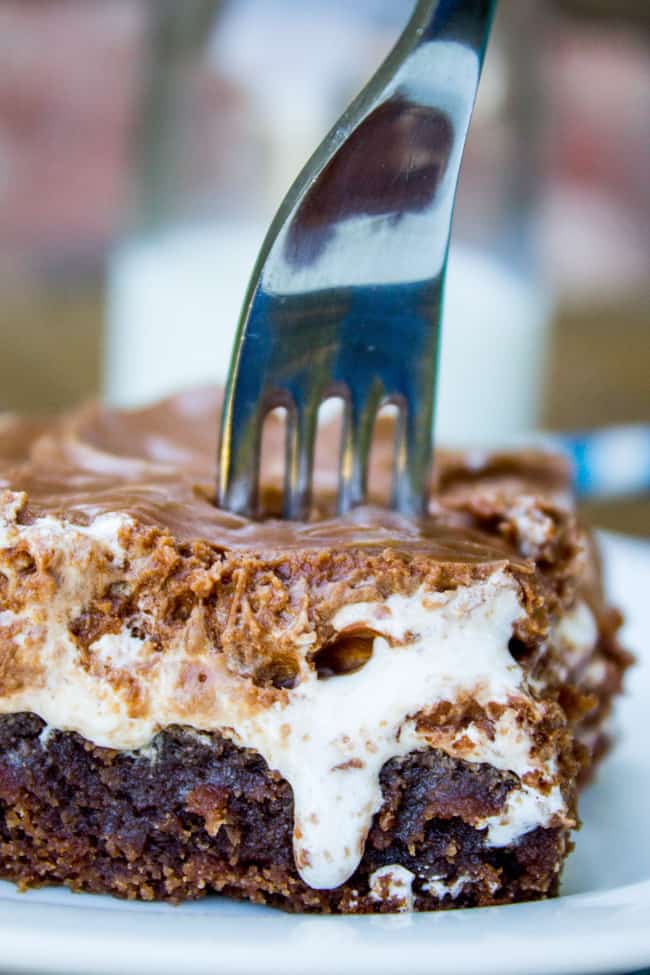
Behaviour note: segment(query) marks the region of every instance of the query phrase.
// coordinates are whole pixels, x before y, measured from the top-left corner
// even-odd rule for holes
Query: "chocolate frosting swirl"
[[[29,495],[28,518],[49,514],[73,521],[82,521],[106,513],[122,513],[145,525],[160,527],[181,542],[201,540],[215,547],[266,550],[326,547],[376,547],[423,551],[446,562],[522,562],[512,548],[494,536],[478,531],[466,511],[445,502],[456,492],[470,489],[480,473],[482,483],[527,485],[537,493],[566,488],[567,472],[562,463],[546,454],[522,453],[476,457],[440,451],[437,457],[437,488],[432,495],[429,518],[415,521],[381,507],[377,500],[387,493],[392,460],[392,432],[388,423],[378,423],[371,475],[373,504],[340,518],[335,515],[336,475],[336,425],[323,435],[331,448],[319,452],[330,461],[317,463],[315,479],[315,506],[309,523],[285,522],[276,517],[281,493],[284,435],[282,422],[272,415],[265,430],[262,500],[270,517],[256,523],[216,508],[213,498],[216,475],[216,442],[222,393],[215,389],[199,389],[172,397],[146,409],[125,411],[92,404],[64,416],[34,421],[10,417],[0,418],[0,487]]]

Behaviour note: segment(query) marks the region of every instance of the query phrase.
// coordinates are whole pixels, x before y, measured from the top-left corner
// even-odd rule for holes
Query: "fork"
[[[311,158],[283,202],[263,244],[244,303],[225,394],[219,456],[218,502],[221,507],[250,518],[258,516],[261,435],[267,413],[279,407],[286,408],[287,424],[283,517],[306,520],[310,512],[315,445],[320,405],[331,397],[344,400],[338,505],[341,514],[366,501],[368,462],[377,412],[387,403],[398,407],[391,506],[410,517],[425,514],[431,478],[433,410],[442,305],[453,208],[464,145],[471,118],[496,0],[420,0],[396,47]]]

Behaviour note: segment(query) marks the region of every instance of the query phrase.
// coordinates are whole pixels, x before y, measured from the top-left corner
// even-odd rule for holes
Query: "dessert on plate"
[[[560,457],[532,452],[485,455],[438,452],[429,516],[416,522],[373,504],[337,518],[331,474],[319,470],[313,516],[306,524],[278,520],[280,428],[270,430],[263,498],[268,517],[255,523],[217,509],[213,502],[219,393],[201,389],[141,411],[123,412],[92,406],[51,421],[0,420],[0,876],[25,887],[49,883],[124,897],[181,901],[214,892],[297,911],[363,913],[502,904],[554,895],[578,822],[577,793],[609,745],[609,712],[630,658],[616,640],[621,618],[605,601],[595,540],[578,522],[570,489],[570,474]],[[391,461],[391,433],[380,427],[371,484],[383,492]]]

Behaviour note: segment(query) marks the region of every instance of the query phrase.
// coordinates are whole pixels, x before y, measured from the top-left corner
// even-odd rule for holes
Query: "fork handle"
[[[434,40],[458,40],[478,51],[483,55],[485,50],[493,16],[496,8],[496,0],[419,0],[408,29],[422,32],[422,42]]]

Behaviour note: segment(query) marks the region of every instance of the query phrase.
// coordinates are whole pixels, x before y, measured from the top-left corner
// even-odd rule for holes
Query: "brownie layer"
[[[371,913],[413,908],[420,910],[507,903],[555,894],[569,839],[565,829],[535,829],[510,848],[496,849],[485,846],[485,831],[468,826],[463,817],[493,816],[516,784],[516,777],[489,767],[456,760],[434,750],[389,762],[381,772],[382,807],[375,815],[359,868],[343,886],[331,891],[313,891],[298,876],[292,854],[293,806],[291,788],[254,753],[239,748],[218,734],[202,735],[178,727],[159,734],[149,748],[137,754],[100,749],[73,733],[49,732],[35,715],[0,717],[0,873],[24,887],[46,883],[62,883],[73,889],[133,898],[179,901],[217,892],[294,911]]]

